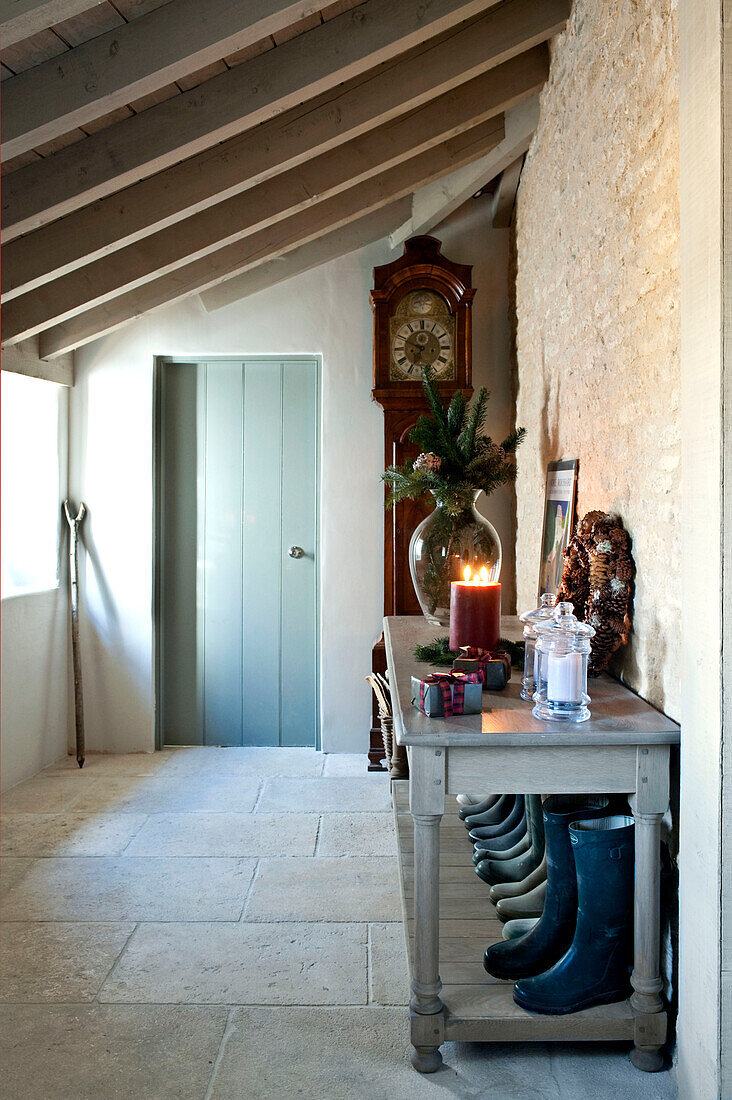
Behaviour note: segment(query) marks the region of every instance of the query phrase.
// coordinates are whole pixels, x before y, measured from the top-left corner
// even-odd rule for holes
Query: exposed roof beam
[[[176,0],[90,40],[65,53],[3,82],[2,113],[2,157],[7,159],[25,153],[171,83],[304,18],[318,11],[322,0],[250,0],[245,5],[232,0]]]
[[[510,228],[521,173],[525,155],[521,155],[503,171],[498,181],[491,203],[491,219],[493,228]]]
[[[414,195],[412,215],[390,238],[391,248],[396,248],[411,235],[428,233],[465,202],[490,180],[494,178],[527,151],[538,122],[539,112],[538,96],[505,112],[505,139],[480,161],[471,164],[438,181],[427,186]]]
[[[87,343],[158,306],[208,289],[230,276],[265,263],[402,197],[424,183],[484,155],[496,143],[495,122],[491,120],[437,147],[260,232],[235,243],[47,330],[41,337],[41,353],[49,358]]]
[[[495,119],[496,142],[503,137],[502,99],[496,70],[473,80],[406,115],[329,152],[121,250],[49,282],[13,300],[6,297],[3,330],[7,337],[37,331],[63,320],[251,234],[432,148],[491,118]]]
[[[363,247],[386,237],[394,225],[399,223],[408,215],[411,205],[409,196],[398,201],[258,267],[236,276],[201,294],[201,300],[206,311],[212,312]]]
[[[3,47],[11,46],[48,28],[91,9],[106,0],[52,0],[0,0],[0,30]]]
[[[367,0],[361,5],[186,92],[121,121],[8,176],[3,188],[3,222],[6,226],[23,221],[30,229],[139,180],[231,137],[380,64],[492,6],[497,0],[386,0]]]
[[[31,227],[26,219],[3,225],[4,258],[2,292],[24,290],[129,243],[340,144],[534,47],[562,27],[568,8],[568,0],[546,0],[539,8],[533,0],[509,0],[469,24],[305,105],[301,105],[241,135],[85,207],[14,242],[12,238]],[[21,215],[26,193],[19,188],[15,203],[6,192],[27,177],[23,169],[3,180],[3,199]],[[541,47],[545,57],[539,68],[535,53],[522,56],[527,70],[548,68],[546,47]],[[511,86],[506,84],[506,101],[510,100]],[[507,80],[513,70],[504,70],[503,78]]]
[[[73,351],[48,361],[40,358],[39,351],[39,339],[36,335],[28,340],[11,347],[3,348],[0,354],[0,369],[10,372],[57,383],[67,386],[74,386],[74,374]]]

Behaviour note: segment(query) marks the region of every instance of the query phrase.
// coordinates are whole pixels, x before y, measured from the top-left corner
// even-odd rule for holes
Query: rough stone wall
[[[578,514],[597,508],[619,513],[632,537],[637,570],[633,638],[616,669],[635,690],[675,718],[680,712],[680,361],[678,157],[678,42],[676,0],[576,0],[565,32],[554,41],[550,78],[542,95],[540,123],[524,167],[517,203],[517,422],[528,427],[528,439],[521,448],[517,489],[517,584],[519,609],[534,606],[537,586],[546,463],[557,458],[580,458]]]

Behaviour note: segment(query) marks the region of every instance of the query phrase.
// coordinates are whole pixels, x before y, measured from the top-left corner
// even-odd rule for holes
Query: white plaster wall
[[[2,654],[0,685],[2,704],[2,736],[0,740],[0,777],[3,791],[62,757],[66,753],[69,741],[73,692],[70,656],[70,631],[65,557],[67,545],[66,532],[61,528],[60,506],[67,493],[67,437],[68,415],[67,390],[59,385],[59,521],[60,539],[59,586],[45,591],[15,595],[3,599],[0,617],[0,650]],[[22,522],[22,517],[4,517],[3,522]],[[4,409],[3,416],[10,414],[11,409]]]
[[[69,654],[69,619],[65,586],[45,592],[20,595],[3,600],[1,621],[2,673],[0,691],[2,698],[2,736],[0,748],[0,771],[3,791],[64,756],[67,750],[71,674]]]
[[[322,741],[325,751],[366,751],[370,721],[370,698],[363,678],[370,666],[372,644],[380,634],[382,610],[382,499],[383,413],[370,399],[372,364],[372,317],[368,299],[373,266],[393,258],[385,242],[358,251],[209,315],[196,297],[156,312],[78,351],[72,403],[71,485],[74,496],[83,498],[90,509],[84,533],[88,553],[83,563],[85,690],[88,747],[104,751],[152,750],[154,746],[152,579],[153,545],[153,361],[158,355],[320,355],[322,359],[321,615]],[[487,229],[488,201],[469,205],[436,232],[448,257],[475,265],[475,384],[487,383],[494,392],[489,429],[499,435],[511,428],[507,304],[507,233]],[[511,491],[505,489],[487,508],[509,551],[511,541]],[[504,578],[510,578],[513,562],[507,552]]]

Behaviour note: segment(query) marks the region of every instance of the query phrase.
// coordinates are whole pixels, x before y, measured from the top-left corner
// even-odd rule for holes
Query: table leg
[[[441,982],[439,976],[439,863],[441,814],[414,814],[414,960],[410,1009],[419,1016],[428,1016],[441,1013],[443,1006],[440,998]],[[413,1067],[423,1073],[435,1072],[443,1061],[437,1045],[415,1044],[412,1059]],[[413,1028],[413,1043],[416,1038],[425,1039],[430,1032],[424,1028],[430,1021],[415,1021]],[[423,1034],[415,1036],[415,1029]]]
[[[634,961],[631,983],[634,991],[631,997],[631,1005],[636,1015],[636,1030],[635,1045],[630,1057],[636,1068],[649,1072],[658,1071],[663,1065],[661,1048],[665,1040],[666,1020],[663,1003],[660,995],[663,985],[660,973],[660,824],[668,802],[668,750],[639,749],[637,790],[631,801],[635,823]]]

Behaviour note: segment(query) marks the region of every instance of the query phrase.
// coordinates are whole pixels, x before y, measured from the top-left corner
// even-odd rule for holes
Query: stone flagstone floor
[[[7,1100],[236,1100],[300,1097],[309,1100],[424,1100],[457,1097],[491,1100],[585,1100],[667,1100],[675,1095],[671,1074],[641,1075],[630,1066],[625,1052],[613,1046],[445,1044],[443,1069],[425,1079],[408,1066],[407,986],[388,782],[384,774],[367,774],[365,756],[327,756],[305,749],[178,749],[150,755],[90,756],[82,772],[69,758],[9,791],[2,797],[0,941],[0,1098]]]

